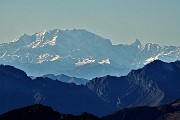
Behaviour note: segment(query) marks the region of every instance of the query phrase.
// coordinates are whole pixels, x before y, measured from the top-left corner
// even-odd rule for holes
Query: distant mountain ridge
[[[93,79],[91,78],[98,77],[108,75],[119,76],[127,74],[131,69],[135,68],[139,68],[152,61],[158,59],[162,60],[166,62],[172,62],[180,59],[180,46],[164,46],[162,47],[156,44],[150,43],[143,45],[141,43],[138,39],[130,45],[125,45],[121,44],[117,45],[112,45],[111,41],[107,39],[101,37],[93,33],[87,31],[83,29],[65,30],[54,29],[49,31],[43,31],[30,36],[25,34],[13,42],[0,44],[0,63],[12,65],[19,68],[23,69],[28,75],[39,76],[47,74],[63,74],[80,78]],[[48,69],[45,68],[49,65]]]
[[[53,80],[48,78],[38,77],[34,79],[29,78],[26,73],[14,67],[6,65],[0,65],[0,107],[1,105],[0,113],[3,113],[13,109],[33,104],[42,104],[50,106],[57,111],[64,113],[79,114],[82,112],[87,112],[95,115],[102,116],[117,110],[129,107],[140,106],[153,106],[169,102],[177,98],[180,98],[180,88],[179,90],[180,82],[180,61],[168,63],[163,62],[159,60],[155,60],[144,67],[140,69],[136,70],[132,70],[127,76],[118,77],[112,76],[108,76],[97,78],[95,78],[87,83],[86,85],[77,85],[73,83],[65,83],[58,80]]]
[[[88,81],[87,79],[73,77],[69,77],[69,76],[63,74],[59,75],[50,74],[47,74],[42,76],[44,78],[49,78],[53,80],[57,80],[68,83],[74,83],[78,85],[82,85],[81,84],[85,85]]]

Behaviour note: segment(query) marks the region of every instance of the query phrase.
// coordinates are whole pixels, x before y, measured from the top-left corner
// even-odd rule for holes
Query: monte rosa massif
[[[180,46],[160,46],[156,44],[150,43],[143,45],[141,43],[138,39],[133,43],[129,45],[125,45],[121,44],[117,45],[112,45],[111,41],[107,39],[101,37],[93,33],[87,31],[83,29],[65,30],[53,29],[55,30],[45,31],[41,32],[30,35],[25,34],[14,41],[13,42],[0,44],[0,63],[14,66],[23,70],[30,76],[42,76],[46,74],[53,74],[58,75],[62,74],[74,77],[89,79],[102,76],[109,75],[117,76],[126,75],[130,70],[140,68],[149,63],[157,59],[162,60],[166,62],[173,62],[180,59]]]

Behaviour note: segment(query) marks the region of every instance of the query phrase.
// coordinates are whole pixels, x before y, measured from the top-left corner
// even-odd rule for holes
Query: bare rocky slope
[[[86,86],[99,96],[101,99],[111,106],[120,109],[133,106],[141,106],[148,105],[152,106],[164,103],[166,103],[176,98],[180,98],[180,88],[179,90],[180,82],[180,61],[178,61],[170,63],[166,63],[159,60],[157,60],[147,65],[141,69],[136,70],[132,70],[127,76],[118,77],[112,76],[108,76],[97,78],[95,78],[86,84]]]

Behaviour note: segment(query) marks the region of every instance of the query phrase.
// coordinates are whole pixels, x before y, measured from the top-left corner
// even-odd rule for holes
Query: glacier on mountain
[[[30,35],[25,34],[20,37],[14,41],[9,43],[4,43],[0,44],[0,60],[1,64],[6,64],[13,65],[26,71],[29,75],[33,75],[37,76],[46,74],[50,73],[55,74],[64,74],[77,77],[89,79],[100,76],[109,75],[113,75],[118,76],[127,74],[130,70],[142,67],[146,64],[155,60],[158,59],[162,60],[166,62],[170,62],[180,60],[180,46],[160,46],[153,43],[148,43],[143,46],[138,39],[133,43],[129,45],[125,45],[121,44],[117,45],[112,45],[111,41],[95,34],[87,31],[83,29],[65,30],[53,29],[55,30],[44,31]]]

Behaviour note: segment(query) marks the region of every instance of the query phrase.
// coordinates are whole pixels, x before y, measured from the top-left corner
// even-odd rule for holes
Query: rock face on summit
[[[0,44],[0,62],[3,64],[8,64],[24,70],[28,75],[39,76],[47,74],[63,74],[80,78],[92,79],[93,78],[107,75],[111,75],[118,76],[127,74],[132,68],[137,68],[142,67],[146,64],[154,60],[159,59],[168,62],[174,61],[180,59],[180,47],[170,46],[166,46],[162,47],[156,44],[149,43],[143,46],[138,39],[130,45],[125,45],[121,44],[117,45],[113,45],[110,41],[92,33],[85,30],[78,29],[70,30],[62,30],[56,29],[54,30],[40,32],[30,36],[25,34],[17,39],[18,40],[8,43]]]

